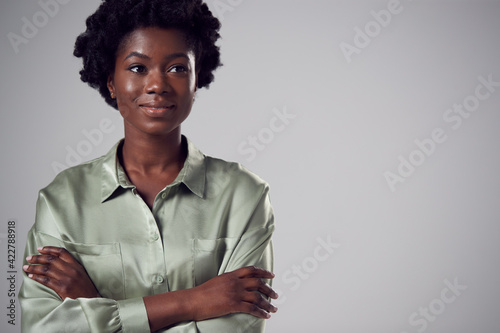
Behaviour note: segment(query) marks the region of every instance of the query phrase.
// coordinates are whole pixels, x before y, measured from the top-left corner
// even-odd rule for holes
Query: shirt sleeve
[[[247,230],[242,236],[231,255],[229,262],[224,272],[229,272],[245,266],[256,266],[271,271],[273,270],[273,257],[272,236],[274,229],[274,217],[268,194],[267,186],[247,224]],[[237,313],[222,317],[196,322],[199,332],[204,333],[261,333],[265,331],[265,319],[261,319],[245,313]],[[273,281],[266,281],[270,284]]]
[[[114,332],[150,332],[145,306],[142,298],[137,298],[117,301],[109,298],[83,298],[62,300],[55,291],[31,279],[23,272],[24,279],[19,294],[22,315],[21,326],[21,332],[59,332],[63,333],[78,332],[97,332],[101,333]],[[25,256],[39,254],[36,248],[44,246],[55,246],[64,247],[64,243],[53,238],[50,244],[46,244],[38,234],[36,224],[28,233],[25,251]],[[43,199],[39,198],[37,205],[37,223],[51,218]],[[24,260],[24,265],[28,263]]]

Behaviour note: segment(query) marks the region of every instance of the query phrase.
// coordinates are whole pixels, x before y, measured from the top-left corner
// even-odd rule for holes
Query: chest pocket
[[[118,300],[125,299],[124,271],[123,266],[121,251],[119,243],[100,244],[90,244],[74,243],[60,240],[54,237],[41,233],[39,234],[41,246],[52,246],[63,247],[70,252],[77,261],[83,266],[102,297]]]
[[[227,266],[232,253],[239,239],[240,238],[220,238],[216,239],[193,239],[193,255],[194,269],[193,269],[195,285],[199,285],[225,272]]]

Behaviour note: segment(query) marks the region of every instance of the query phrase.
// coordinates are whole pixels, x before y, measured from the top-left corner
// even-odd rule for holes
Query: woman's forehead
[[[157,53],[175,53],[182,52],[187,54],[192,52],[188,44],[185,33],[178,29],[170,28],[148,27],[142,27],[134,30],[124,37],[117,51],[118,57],[128,56],[127,55],[132,52],[136,52],[144,54]]]

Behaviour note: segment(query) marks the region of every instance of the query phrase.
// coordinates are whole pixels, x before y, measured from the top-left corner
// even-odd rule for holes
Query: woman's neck
[[[177,174],[182,169],[187,153],[187,147],[183,147],[180,126],[166,135],[151,135],[128,129],[125,126],[125,137],[121,153],[121,159],[122,165],[127,173],[136,173],[144,175],[156,175],[166,173],[172,174],[173,173]]]

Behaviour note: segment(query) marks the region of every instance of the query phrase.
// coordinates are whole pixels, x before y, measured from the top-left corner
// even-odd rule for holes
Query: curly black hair
[[[219,47],[215,45],[219,37],[220,21],[214,17],[206,4],[201,0],[104,0],[96,12],[86,19],[86,31],[78,36],[74,50],[74,56],[83,58],[83,68],[80,72],[81,80],[98,90],[108,104],[117,109],[116,100],[111,98],[107,85],[107,78],[114,70],[116,55],[121,42],[134,30],[145,27],[174,28],[184,32],[189,46],[193,48],[195,55],[198,72],[198,88],[208,87],[214,79],[213,71],[221,65]]]

